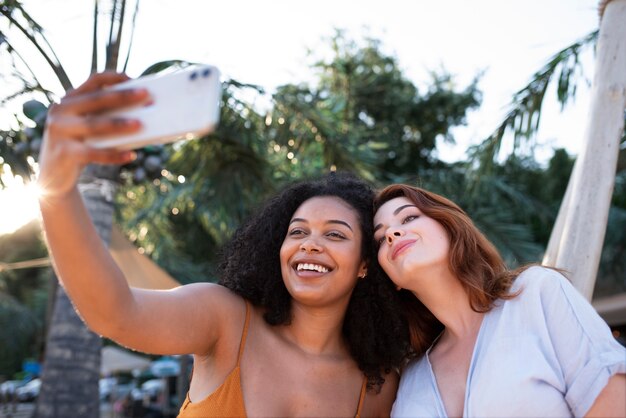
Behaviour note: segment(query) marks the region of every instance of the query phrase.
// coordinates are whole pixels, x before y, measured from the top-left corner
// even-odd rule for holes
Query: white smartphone
[[[216,127],[219,121],[221,94],[220,72],[215,66],[196,65],[179,71],[163,74],[148,75],[112,86],[111,89],[144,88],[148,90],[151,100],[150,104],[145,104],[111,112],[110,114],[141,120],[142,129],[134,134],[85,138],[90,146],[96,148],[113,148],[121,150],[137,149],[148,145],[161,144],[179,140],[196,138],[212,132]]]

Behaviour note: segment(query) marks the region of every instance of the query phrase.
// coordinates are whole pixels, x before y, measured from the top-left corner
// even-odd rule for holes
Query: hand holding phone
[[[150,94],[150,102],[142,105],[115,111],[109,114],[140,120],[142,128],[139,132],[120,136],[86,138],[85,140],[92,148],[113,148],[121,150],[137,149],[149,145],[159,144],[200,137],[214,131],[219,120],[221,93],[220,72],[215,66],[197,65],[172,73],[150,75],[111,86],[115,90],[145,88]]]

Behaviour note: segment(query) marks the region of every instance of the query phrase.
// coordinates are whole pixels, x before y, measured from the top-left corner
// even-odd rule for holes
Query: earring
[[[360,279],[364,279],[366,277],[367,273],[363,273],[358,276]]]

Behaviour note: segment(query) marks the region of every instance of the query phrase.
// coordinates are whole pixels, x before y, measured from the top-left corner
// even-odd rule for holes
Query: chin
[[[344,294],[337,294],[335,290],[331,293],[325,289],[321,288],[311,288],[307,286],[307,288],[293,289],[289,289],[293,302],[311,307],[316,307],[320,308],[326,306],[335,305],[344,299],[348,302],[351,294],[351,292]]]
[[[293,299],[299,302],[312,301],[323,299],[325,293],[321,286],[319,286],[308,284],[296,283],[292,283],[286,286],[288,291]]]
[[[316,294],[313,292],[307,292],[296,295],[292,295],[292,303],[296,303],[302,305],[310,307],[321,307],[329,304],[328,298],[320,294]]]

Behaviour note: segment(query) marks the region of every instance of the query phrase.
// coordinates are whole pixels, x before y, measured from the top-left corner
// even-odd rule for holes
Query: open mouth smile
[[[324,266],[319,264],[307,263],[297,263],[296,266],[296,270],[300,272],[301,271],[311,271],[321,273],[326,273],[330,270],[328,268]]]
[[[310,274],[317,275],[325,274],[333,270],[333,269],[327,266],[317,262],[307,261],[299,261],[292,264],[293,269],[300,275],[306,275]]]

